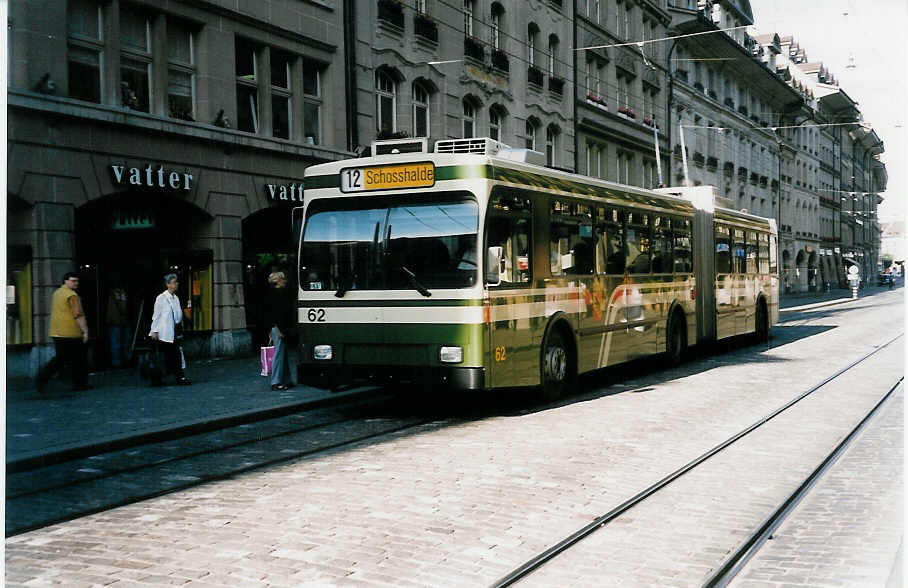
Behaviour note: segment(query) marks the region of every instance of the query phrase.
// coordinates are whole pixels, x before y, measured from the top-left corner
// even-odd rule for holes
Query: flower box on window
[[[378,19],[385,22],[392,24],[402,29],[404,28],[404,15],[402,3],[398,0],[378,0]]]
[[[497,69],[504,72],[509,72],[509,61],[507,55],[504,51],[500,50],[493,50],[491,54],[491,58],[492,66]]]
[[[637,117],[635,111],[625,106],[619,106],[618,111],[621,114],[629,118],[634,119]]]
[[[416,13],[414,16],[414,31],[416,35],[433,42],[438,42],[438,29],[437,25],[429,15],[422,13]]]
[[[466,36],[464,39],[464,55],[469,58],[482,62],[484,59],[485,52],[481,41],[470,36]]]
[[[535,85],[540,87],[544,86],[544,75],[542,71],[538,68],[532,65],[528,67],[528,82]]]
[[[643,124],[647,126],[651,127],[655,124],[651,117],[650,119],[649,117],[645,117],[642,121]]]

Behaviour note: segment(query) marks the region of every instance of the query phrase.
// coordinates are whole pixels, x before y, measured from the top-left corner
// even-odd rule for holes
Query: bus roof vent
[[[379,140],[372,142],[372,156],[379,155],[409,153],[427,153],[428,149],[427,138],[409,138],[407,139],[383,140]]]
[[[545,154],[538,151],[522,148],[504,148],[498,154],[499,158],[541,166],[546,166],[546,161]]]
[[[506,149],[507,146],[497,141],[487,138],[469,138],[467,139],[462,139],[440,140],[435,143],[434,153],[477,154],[491,156],[497,155],[502,149]]]

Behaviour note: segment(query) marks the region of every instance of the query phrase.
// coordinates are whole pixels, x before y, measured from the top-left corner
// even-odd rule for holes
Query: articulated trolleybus
[[[750,333],[763,342],[778,319],[777,229],[773,220],[714,206],[712,187],[645,190],[547,168],[532,162],[543,155],[537,152],[510,148],[490,139],[439,140],[430,154],[425,139],[375,142],[370,157],[311,166],[305,171],[304,218],[299,254],[300,377],[306,383],[327,388],[359,381],[423,383],[428,390],[537,387],[547,399],[558,397],[581,373],[660,353],[672,363],[680,362],[688,346]]]

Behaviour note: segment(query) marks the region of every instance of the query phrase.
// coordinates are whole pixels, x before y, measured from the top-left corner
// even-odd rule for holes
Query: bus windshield
[[[434,194],[388,197],[362,197],[314,200],[307,210],[300,252],[300,285],[302,289],[335,291],[341,296],[348,290],[416,289],[425,295],[434,288],[460,288],[473,286],[478,280],[477,253],[478,204],[471,195],[464,193]]]

